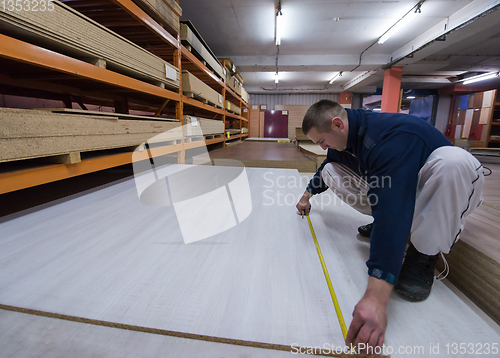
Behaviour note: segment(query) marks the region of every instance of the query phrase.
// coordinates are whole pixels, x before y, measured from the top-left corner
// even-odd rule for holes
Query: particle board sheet
[[[55,113],[66,113],[82,115],[87,115],[108,117],[112,117],[120,119],[127,119],[157,121],[177,121],[176,118],[171,118],[163,116],[153,117],[155,116],[141,115],[125,114],[113,112],[109,112],[88,110],[75,109],[65,108],[35,108],[39,110],[49,111]]]
[[[182,12],[179,5],[175,6],[175,7],[178,12],[176,13],[171,6],[171,4],[163,0],[133,0],[136,4],[161,25],[172,28],[174,33],[178,34],[180,30],[180,23],[179,16]],[[172,2],[176,4],[174,0]]]
[[[241,96],[244,102],[249,103],[249,94],[244,88],[243,86],[241,89]]]
[[[184,124],[188,126],[184,129],[187,130],[187,136],[194,135],[204,135],[223,134],[225,125],[223,121],[219,120],[207,119],[199,117],[185,115],[183,116]]]
[[[239,144],[210,151],[209,155],[212,160],[231,159],[241,161],[244,165],[249,167],[272,168],[283,168],[296,169],[300,172],[316,172],[316,161],[308,157],[302,153],[291,143],[263,142],[246,141],[246,140]],[[193,157],[194,164],[201,164],[205,159],[204,155]]]
[[[184,94],[194,97],[194,98],[199,97],[209,102],[222,108],[224,106],[223,99],[222,95],[213,89],[188,71],[182,70],[182,87]]]
[[[241,115],[241,108],[227,100],[226,101],[226,109],[239,115]]]
[[[296,127],[302,127],[302,122],[305,114],[307,110],[310,106],[306,105],[276,105],[275,110],[288,110],[288,136],[290,139],[294,139],[296,134]]]
[[[315,144],[306,144],[303,143],[299,144],[299,150],[306,154],[311,156],[316,159],[316,163],[317,169],[318,169],[326,158],[327,154],[327,150],[323,150],[319,145]]]
[[[458,295],[450,288],[451,284],[438,281],[434,283],[430,297],[425,301],[417,303],[405,301],[396,292],[392,293],[388,311],[388,325],[385,337],[385,344],[393,348],[393,351],[384,351],[392,357],[473,357],[482,355],[468,354],[460,355],[447,350],[446,343],[451,347],[455,343],[472,343],[476,346],[485,347],[486,342],[490,344],[500,342],[500,327],[496,324],[463,295]],[[372,221],[371,217],[359,213],[344,203],[329,190],[312,198],[311,219],[343,313],[348,327],[353,309],[364,293],[368,280],[366,262],[369,257],[369,240],[360,236],[357,231],[358,226],[366,224]],[[416,354],[413,347],[422,347],[424,353]],[[431,352],[430,348],[439,345],[438,354]]]
[[[222,356],[231,357],[241,356],[261,358],[273,357],[290,357],[289,352],[202,341],[119,329],[63,320],[4,310],[0,310],[0,347],[3,358],[33,357],[77,357],[81,358],[102,357],[112,358],[131,357],[209,357],[218,358]]]
[[[252,105],[250,109],[249,108],[250,113],[249,118],[250,133],[250,137],[259,137],[260,129],[260,110],[258,105]]]
[[[283,141],[287,142],[291,141],[287,138],[268,138],[252,137],[248,137],[250,138],[246,138],[245,141],[258,142],[279,142]]]
[[[35,110],[0,108],[0,162],[51,156],[77,152],[91,151],[139,145],[145,141],[160,134],[165,133],[158,140],[168,141],[182,138],[181,122],[136,120],[124,120],[112,117],[86,115],[53,113],[45,110]]]
[[[188,44],[200,55],[210,68],[216,74],[221,78],[225,78],[223,71],[222,65],[220,63],[212,53],[203,40],[190,21],[181,22],[180,31],[181,42],[182,41]]]
[[[246,168],[252,209],[247,218],[235,226],[202,241],[184,244],[176,209],[171,206],[150,206],[139,201],[134,179],[67,199],[49,207],[4,219],[0,226],[0,304],[122,324],[256,342],[290,345],[313,346],[328,343],[343,344],[343,338],[307,222],[296,215],[295,202],[304,190],[296,171]],[[203,232],[213,223],[203,218],[215,208],[211,199],[190,213],[193,229]],[[202,188],[191,184],[201,179],[193,174],[180,189],[185,194],[201,195],[212,186]],[[159,178],[175,171],[188,170],[186,166],[176,165],[155,171]],[[223,219],[235,213],[218,208],[217,212]],[[229,169],[225,167],[206,167],[208,171]],[[281,185],[291,179],[296,185]],[[234,201],[239,193],[232,191]],[[43,341],[43,336],[33,338]]]
[[[10,32],[14,32],[18,37],[48,48],[86,61],[105,60],[107,69],[119,72],[151,82],[163,83],[169,87],[178,88],[180,75],[178,69],[167,62],[96,22],[68,6],[58,1],[53,1],[54,11],[5,11],[0,7],[0,27]]]

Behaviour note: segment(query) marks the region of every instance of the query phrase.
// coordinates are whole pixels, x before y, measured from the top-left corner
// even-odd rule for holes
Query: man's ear
[[[342,130],[344,127],[344,123],[341,119],[340,117],[335,117],[332,119],[331,128],[333,130]]]

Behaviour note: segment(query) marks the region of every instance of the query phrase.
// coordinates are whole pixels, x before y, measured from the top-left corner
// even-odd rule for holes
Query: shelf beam
[[[77,78],[82,78],[142,93],[176,101],[180,100],[179,94],[124,75],[69,57],[34,45],[0,34],[0,56],[12,60],[39,67],[57,71],[73,76]]]
[[[0,194],[7,193],[52,182],[103,170],[133,163],[132,156],[133,152],[128,152],[119,154],[109,155],[101,157],[83,160],[79,163],[71,164],[59,164],[39,167],[0,174]],[[199,141],[156,148],[151,149],[152,156],[155,157],[182,152],[188,149],[192,149],[203,146],[224,142],[224,138],[216,138],[203,141]],[[149,160],[148,151],[143,151],[135,158],[139,160]]]

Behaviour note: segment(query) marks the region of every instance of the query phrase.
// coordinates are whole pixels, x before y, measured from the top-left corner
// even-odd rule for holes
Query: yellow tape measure
[[[330,278],[326,265],[324,261],[322,253],[310,219],[309,215],[307,215],[309,225],[315,244],[318,254],[323,270],[329,289],[335,309],[343,335],[345,341],[347,334],[347,329],[336,295],[332,284]]]

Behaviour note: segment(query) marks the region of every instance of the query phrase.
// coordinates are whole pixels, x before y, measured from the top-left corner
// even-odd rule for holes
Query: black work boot
[[[362,236],[367,237],[369,238],[371,234],[373,227],[373,223],[369,224],[358,227],[358,231]]]
[[[434,270],[440,254],[437,254],[432,256],[423,254],[417,251],[411,243],[407,250],[404,261],[398,281],[395,287],[395,289],[399,294],[412,301],[423,301],[429,296],[434,279]]]

